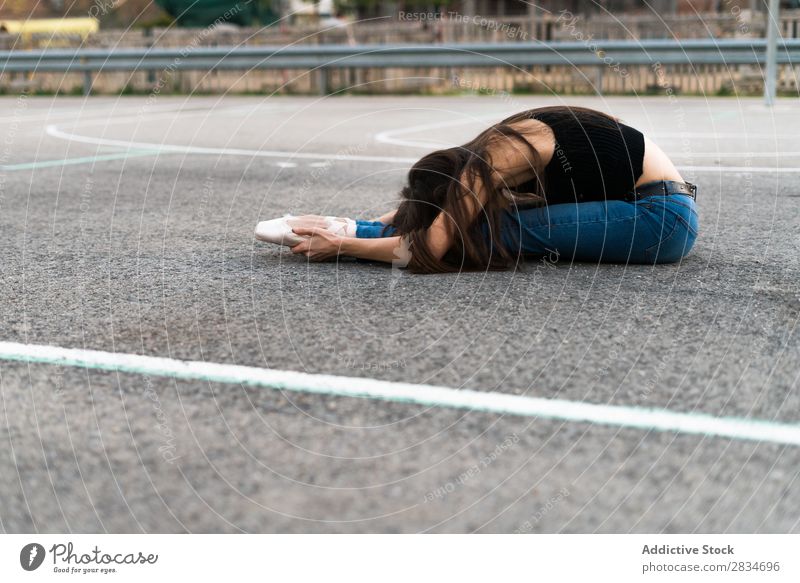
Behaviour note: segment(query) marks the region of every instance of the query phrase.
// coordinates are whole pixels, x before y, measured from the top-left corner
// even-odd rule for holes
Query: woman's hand
[[[309,237],[308,239],[298,244],[291,248],[292,253],[304,255],[313,261],[324,261],[336,257],[340,254],[343,237],[334,234],[326,229],[322,228],[294,227],[293,232],[298,235]]]

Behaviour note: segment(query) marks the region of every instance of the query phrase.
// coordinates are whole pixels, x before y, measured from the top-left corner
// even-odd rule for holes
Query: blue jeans
[[[696,239],[699,227],[698,216],[694,199],[681,194],[651,196],[632,202],[617,200],[571,204],[560,204],[537,208],[504,211],[501,221],[501,241],[512,253],[589,262],[630,263],[648,264],[677,262],[689,253]],[[357,221],[357,237],[370,238],[395,235],[394,229],[376,221]],[[488,226],[484,224],[480,226],[488,237]]]

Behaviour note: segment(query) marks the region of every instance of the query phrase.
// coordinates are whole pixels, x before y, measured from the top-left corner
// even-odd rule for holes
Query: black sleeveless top
[[[508,120],[535,119],[548,125],[554,134],[556,144],[552,158],[544,170],[544,195],[548,204],[553,204],[624,199],[642,175],[645,147],[643,134],[637,130],[598,112],[564,106],[531,110],[514,116]],[[535,192],[535,180],[517,187],[518,192]]]

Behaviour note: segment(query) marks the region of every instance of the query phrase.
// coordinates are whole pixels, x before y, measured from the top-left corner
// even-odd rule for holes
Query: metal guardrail
[[[520,67],[543,65],[595,66],[601,67],[663,64],[764,65],[767,46],[766,39],[677,40],[662,40],[535,43],[421,45],[318,45],[160,48],[0,51],[0,74],[11,72],[82,72],[86,74],[87,92],[91,87],[91,74],[107,71],[298,69],[321,70],[349,68],[426,67]],[[800,63],[800,39],[788,39],[777,43],[777,62],[783,64]]]

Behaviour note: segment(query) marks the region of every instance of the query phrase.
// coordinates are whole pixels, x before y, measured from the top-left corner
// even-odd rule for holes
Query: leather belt
[[[628,194],[628,200],[635,200],[646,197],[659,195],[664,196],[675,194],[681,194],[689,196],[696,200],[697,186],[691,183],[675,181],[665,181],[664,180],[647,183],[637,187]]]

